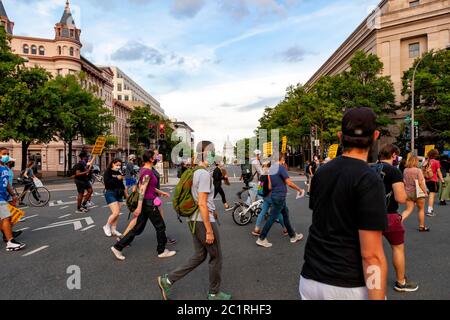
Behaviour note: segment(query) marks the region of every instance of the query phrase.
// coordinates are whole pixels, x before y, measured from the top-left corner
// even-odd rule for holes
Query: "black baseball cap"
[[[369,137],[373,135],[377,127],[377,122],[376,124],[377,117],[373,110],[369,108],[365,107],[355,108],[346,111],[343,117],[342,124],[342,131],[345,136],[356,137]]]

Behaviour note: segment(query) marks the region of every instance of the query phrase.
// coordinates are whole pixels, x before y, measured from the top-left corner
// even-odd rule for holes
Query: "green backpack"
[[[198,211],[198,205],[194,199],[191,191],[192,191],[194,173],[198,170],[203,168],[197,167],[194,169],[189,169],[185,171],[181,177],[179,182],[176,187],[173,199],[173,205],[174,209],[178,215],[178,217],[186,217],[188,218]]]

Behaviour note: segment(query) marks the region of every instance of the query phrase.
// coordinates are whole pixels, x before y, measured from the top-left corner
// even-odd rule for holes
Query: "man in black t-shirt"
[[[414,292],[419,289],[418,285],[408,280],[405,273],[405,229],[402,222],[402,217],[399,213],[399,203],[406,204],[407,196],[401,171],[392,165],[394,161],[400,154],[400,150],[397,146],[389,144],[383,147],[380,151],[379,155],[381,168],[382,177],[385,187],[387,205],[388,219],[388,227],[384,234],[385,237],[391,245],[393,253],[393,263],[396,273],[397,280],[394,286],[394,290],[401,292]]]
[[[345,112],[342,122],[342,131],[338,134],[344,149],[343,156],[337,158],[323,166],[316,172],[311,185],[310,207],[313,211],[313,220],[305,250],[305,262],[301,273],[300,293],[303,300],[348,300],[385,299],[386,293],[387,263],[383,249],[382,234],[387,226],[387,214],[383,181],[367,164],[369,151],[380,134],[376,129],[376,116],[370,108],[356,108]]]
[[[88,156],[86,152],[82,151],[79,155],[80,160],[74,168],[75,172],[74,180],[77,188],[78,197],[77,195],[77,208],[76,213],[86,213],[89,211],[87,207],[87,202],[91,197],[93,193],[93,189],[89,178],[90,172],[91,174],[92,163],[88,161]]]

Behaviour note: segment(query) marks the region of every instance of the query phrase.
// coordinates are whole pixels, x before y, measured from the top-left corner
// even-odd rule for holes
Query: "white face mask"
[[[113,169],[111,170],[115,171],[119,171],[120,170],[120,166],[115,166],[111,168]]]

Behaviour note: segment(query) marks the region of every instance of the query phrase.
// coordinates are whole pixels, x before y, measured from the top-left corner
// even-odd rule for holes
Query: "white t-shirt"
[[[215,209],[214,196],[215,187],[214,189],[213,179],[210,173],[205,169],[198,169],[194,174],[193,179],[192,194],[195,201],[198,202],[198,197],[199,193],[208,193],[208,197],[207,204],[209,212],[209,216],[210,222],[216,222],[214,216]],[[200,212],[194,214],[189,218],[191,222],[192,221],[196,221],[203,222],[203,220]]]

